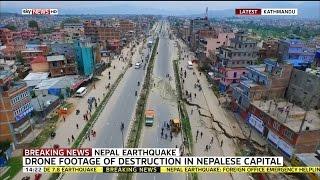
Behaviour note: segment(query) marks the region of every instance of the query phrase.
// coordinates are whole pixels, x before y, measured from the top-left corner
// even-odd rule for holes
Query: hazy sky
[[[315,1],[311,2],[299,1],[246,1],[233,1],[235,2],[227,1],[223,2],[223,1],[172,1],[41,1],[0,1],[0,10],[3,12],[21,12],[21,8],[60,8],[59,13],[66,14],[71,10],[72,12],[79,11],[83,10],[89,13],[95,12],[95,8],[108,7],[117,7],[111,10],[121,9],[122,6],[127,8],[134,7],[140,9],[140,7],[143,14],[143,9],[147,9],[151,10],[154,9],[173,12],[175,11],[186,11],[190,13],[204,13],[206,6],[211,10],[221,10],[239,8],[258,8],[263,6],[273,8],[277,7],[277,5],[288,8],[296,8],[303,4],[314,4],[311,6],[316,7],[318,4],[320,8],[320,3]]]
[[[44,7],[54,7],[58,8],[67,7],[94,7],[104,5],[102,6],[124,5],[128,5],[144,7],[148,7],[166,9],[174,10],[172,9],[183,10],[191,9],[198,10],[203,10],[207,6],[212,10],[218,10],[229,9],[237,7],[253,7],[258,4],[265,3],[260,1],[238,1],[234,2],[226,1],[227,2],[219,1],[184,1],[186,2],[180,1],[92,1],[88,2],[84,1],[51,1],[53,2],[45,1],[1,1],[1,8],[5,9],[8,8],[24,8],[31,7],[29,8]],[[297,5],[303,3],[302,1],[296,2],[298,1],[287,1]],[[271,3],[275,4],[278,3],[274,1]],[[267,3],[271,2],[266,2]]]

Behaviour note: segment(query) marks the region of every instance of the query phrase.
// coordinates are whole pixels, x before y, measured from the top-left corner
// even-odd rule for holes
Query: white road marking
[[[113,136],[110,136],[110,142],[109,147],[111,144],[111,143]]]
[[[97,176],[96,173],[93,178],[93,180],[95,180]]]

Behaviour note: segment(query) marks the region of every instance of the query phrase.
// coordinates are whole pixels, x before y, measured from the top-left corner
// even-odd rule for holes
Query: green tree
[[[31,28],[37,28],[37,31],[39,29],[38,24],[36,21],[32,20],[28,22],[28,27]]]
[[[24,64],[24,62],[22,54],[20,52],[16,54],[16,58],[17,62],[21,62],[19,63]]]
[[[68,97],[72,96],[71,95],[71,91],[70,87],[66,87],[66,92]]]
[[[0,157],[4,155],[4,153],[10,146],[10,142],[7,140],[0,143]]]
[[[5,28],[8,28],[10,30],[14,31],[18,28],[14,25],[10,24],[6,25]]]

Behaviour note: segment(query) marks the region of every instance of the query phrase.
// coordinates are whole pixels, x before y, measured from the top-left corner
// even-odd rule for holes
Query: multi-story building
[[[84,27],[82,23],[65,23],[63,26],[64,29],[67,30],[72,30],[79,31],[83,30]]]
[[[253,65],[246,68],[247,72],[245,75],[241,76],[240,83],[232,85],[232,107],[233,111],[239,113],[243,119],[247,119],[248,114],[248,110],[251,101],[264,99],[271,98],[283,98],[287,89],[291,75],[292,69],[293,69],[292,65],[286,64],[277,64],[276,60],[270,59],[265,59],[264,64],[258,65]]]
[[[72,75],[77,74],[77,69],[75,64],[73,60],[69,59],[69,60],[63,55],[53,55],[51,56],[47,56],[47,60],[49,64],[49,69],[51,76],[51,77],[55,77],[67,75]]]
[[[78,42],[75,43],[76,57],[78,68],[79,72],[84,75],[87,76],[93,75],[94,71],[94,68],[95,56],[92,44],[88,43],[83,43],[78,41]]]
[[[267,41],[263,42],[262,47],[259,51],[259,58],[261,59],[272,58],[277,59],[278,57],[278,48],[279,44],[277,39],[268,39]]]
[[[212,53],[219,52],[219,47],[224,46],[230,46],[230,40],[235,37],[233,32],[222,32],[220,33],[218,32],[214,34],[202,34],[200,31],[200,37],[204,40],[200,41],[202,46],[204,46],[204,52],[207,58],[211,52]]]
[[[102,43],[103,47],[104,47],[113,51],[118,51],[120,47],[120,41],[121,35],[120,37],[120,32],[117,28],[111,27],[100,27],[99,26],[98,31],[99,42]]]
[[[120,30],[122,34],[125,34],[131,31],[134,31],[135,29],[135,23],[131,21],[127,20],[120,20],[119,23]]]
[[[66,42],[73,42],[75,40],[79,40],[82,35],[83,37],[84,33],[84,27],[82,23],[68,23],[64,24],[63,32],[64,30],[66,37],[65,35],[65,39],[68,41]]]
[[[288,99],[297,104],[306,108],[320,108],[320,76],[307,72],[296,69],[295,68],[292,72],[290,81],[288,89],[286,95],[287,99]]]
[[[92,43],[99,43],[105,49],[113,50],[114,51],[118,51],[120,46],[120,44],[121,36],[119,28],[118,28],[111,26],[101,26],[101,23],[95,24],[91,21],[88,21],[84,23],[84,30],[85,36],[90,38]]]
[[[182,26],[179,30],[179,32],[181,39],[188,43],[189,44],[190,39],[191,41],[190,36],[190,21],[185,21]]]
[[[38,56],[43,56],[44,54],[42,50],[34,49],[29,49],[25,50],[22,50],[21,53],[23,59],[26,64],[30,64],[33,59]]]
[[[36,34],[33,30],[30,30],[26,29],[22,31],[21,32],[21,38],[24,40],[29,40],[33,38],[35,38]]]
[[[8,61],[12,60],[16,60],[16,51],[14,47],[15,46],[9,45],[5,46],[4,47],[4,48],[0,50],[0,52],[2,55],[4,60]]]
[[[301,40],[297,39],[288,39],[284,40],[280,40],[279,43],[278,54],[279,58],[281,61],[285,61],[291,64],[296,68],[304,68],[311,64],[314,61],[315,53],[312,49],[306,47],[306,46]]]
[[[13,82],[13,76],[12,72],[8,71],[0,71],[0,127],[1,131],[0,132],[0,141],[4,141],[8,140],[14,142],[15,144],[19,144],[19,142],[31,132],[31,127],[30,114],[33,110],[31,104],[29,92],[27,90],[27,86],[25,82]]]
[[[190,21],[190,37],[189,44],[192,50],[195,51],[197,47],[197,42],[199,38],[199,33],[197,33],[201,30],[205,30],[209,29],[210,25],[208,18],[195,18]]]
[[[1,42],[5,45],[11,45],[13,42],[13,32],[10,30],[6,28],[0,28],[0,38]]]
[[[246,69],[247,66],[255,64],[258,57],[258,53],[257,42],[250,39],[246,33],[242,31],[240,31],[235,34],[235,38],[231,39],[230,46],[222,47],[220,49],[219,55],[217,56],[219,63],[217,68],[219,72],[220,76],[219,90],[224,92],[229,89],[230,84],[235,83],[239,83],[240,79],[240,76],[245,74],[247,70]]]
[[[316,151],[319,145],[320,141],[320,120],[319,116],[315,110],[311,111],[306,111],[300,107],[291,103],[287,101],[278,99],[279,100],[267,100],[253,101],[249,108],[249,115],[247,122],[250,126],[262,135],[268,142],[270,146],[275,150],[279,150],[284,156],[290,158],[293,154],[300,153],[312,153]]]

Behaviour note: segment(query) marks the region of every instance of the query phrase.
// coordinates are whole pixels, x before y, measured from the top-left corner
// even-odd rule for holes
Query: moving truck
[[[154,110],[146,110],[145,113],[145,125],[148,126],[153,126],[155,115],[155,114]]]

